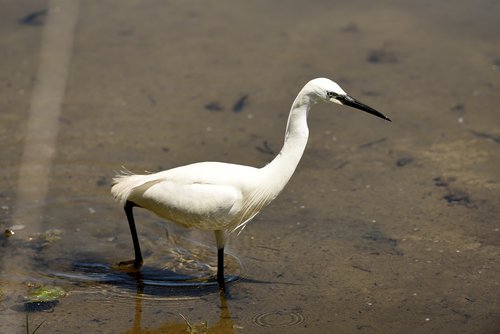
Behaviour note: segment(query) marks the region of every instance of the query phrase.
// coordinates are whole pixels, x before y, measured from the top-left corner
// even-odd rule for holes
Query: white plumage
[[[239,165],[215,162],[202,162],[179,167],[153,174],[139,175],[122,174],[113,179],[112,195],[122,202],[130,201],[141,207],[146,208],[161,217],[184,226],[204,230],[223,230],[230,231],[254,215],[277,195],[276,191],[258,185],[266,185],[265,176],[260,169]]]
[[[267,205],[282,191],[294,172],[303,154],[308,138],[307,116],[311,106],[317,102],[321,101],[347,105],[359,109],[388,120],[387,117],[347,95],[338,85],[329,79],[321,78],[312,80],[304,86],[293,103],[288,120],[283,148],[274,160],[264,167],[260,168],[217,162],[204,162],[187,165],[152,174],[136,175],[127,171],[115,177],[111,191],[114,197],[124,204],[131,229],[136,256],[133,266],[137,268],[143,265],[132,210],[134,206],[145,208],[163,218],[189,228],[215,231],[219,253],[217,279],[220,287],[224,288],[223,263],[223,250],[227,234],[239,228],[243,228],[261,209]]]

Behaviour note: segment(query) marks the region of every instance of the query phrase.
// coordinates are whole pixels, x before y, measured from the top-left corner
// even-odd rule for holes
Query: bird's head
[[[329,103],[334,103],[344,105],[361,110],[391,122],[391,120],[381,113],[359,101],[348,95],[338,84],[327,78],[318,78],[310,81],[305,87],[310,95],[314,98],[315,101],[323,101]]]

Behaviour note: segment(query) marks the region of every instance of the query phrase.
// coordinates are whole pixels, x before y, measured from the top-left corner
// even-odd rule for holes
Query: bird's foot
[[[130,260],[126,261],[122,261],[118,263],[115,267],[116,269],[127,272],[138,272],[142,266],[142,261]]]

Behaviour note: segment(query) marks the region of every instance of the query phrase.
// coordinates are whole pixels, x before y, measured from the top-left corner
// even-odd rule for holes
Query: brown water
[[[73,8],[75,28],[63,19],[49,34],[47,8],[63,11],[59,17],[71,18],[70,11],[52,2],[2,1],[0,15],[0,137],[2,143],[0,177],[0,228],[13,230],[14,236],[1,238],[0,333],[26,333],[26,319],[31,332],[44,333],[183,333],[187,332],[232,333],[498,333],[500,326],[500,125],[500,3],[491,0],[440,2],[390,1],[252,1],[244,4],[230,1],[125,1],[82,1]],[[393,118],[392,124],[344,107],[317,105],[309,115],[310,140],[301,164],[284,192],[239,235],[229,238],[228,274],[239,279],[229,285],[230,298],[222,299],[213,283],[204,279],[214,274],[215,253],[213,235],[174,227],[143,211],[135,210],[146,264],[141,276],[114,271],[113,264],[132,257],[132,247],[124,212],[109,194],[110,179],[122,165],[135,172],[160,170],[197,161],[214,160],[261,166],[271,160],[281,147],[289,105],[307,80],[323,75],[337,81],[347,92]],[[30,306],[25,298],[31,285],[64,287],[68,295],[45,305]],[[47,105],[34,103],[41,86],[52,96]],[[46,56],[55,63],[42,70]],[[32,133],[46,130],[42,140]],[[42,36],[55,33],[54,41]]]

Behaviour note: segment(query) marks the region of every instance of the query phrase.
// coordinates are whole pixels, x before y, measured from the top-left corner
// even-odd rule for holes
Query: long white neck
[[[307,124],[307,118],[309,110],[314,101],[304,88],[296,98],[291,108],[285,134],[284,144],[280,152],[271,163],[262,168],[268,187],[269,195],[273,198],[277,196],[285,186],[293,174],[303,154],[307,143],[309,132]]]

